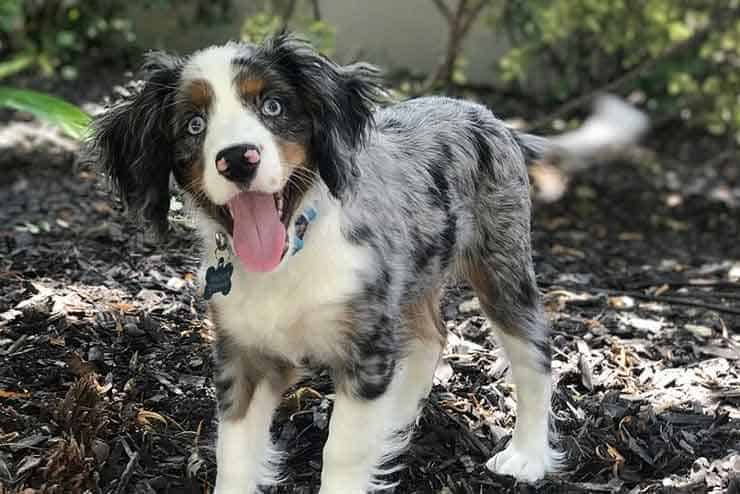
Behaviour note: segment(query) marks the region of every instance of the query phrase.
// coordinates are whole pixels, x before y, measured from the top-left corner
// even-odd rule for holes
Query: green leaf
[[[61,130],[71,137],[78,140],[83,138],[91,119],[89,115],[78,107],[65,101],[46,94],[28,90],[23,90],[7,87],[0,87],[0,107],[6,107],[21,111],[29,112],[38,118],[61,128]]]
[[[35,57],[30,54],[21,54],[8,61],[0,62],[0,80],[22,71],[33,64],[35,61]]]

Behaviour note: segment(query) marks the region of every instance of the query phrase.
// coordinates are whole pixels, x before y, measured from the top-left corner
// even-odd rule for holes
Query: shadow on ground
[[[560,447],[568,453],[565,472],[531,486],[490,474],[480,465],[505,446],[514,423],[515,402],[506,378],[507,366],[469,289],[453,286],[444,302],[444,315],[453,335],[410,451],[402,459],[409,467],[392,477],[398,493],[579,492],[737,492],[740,463],[740,277],[738,231],[740,172],[734,160],[704,170],[653,157],[639,163],[615,162],[575,175],[565,196],[555,204],[537,204],[534,223],[535,260],[552,323],[557,385],[554,402]],[[73,152],[47,145],[48,152],[33,146],[15,148],[0,159],[0,372],[0,492],[206,492],[214,479],[214,399],[210,345],[213,336],[194,283],[198,246],[187,224],[179,220],[166,244],[156,243],[120,213],[120,207],[90,171],[73,169]],[[274,492],[315,493],[331,404],[331,384],[323,374],[294,389],[277,414],[273,435],[288,453],[286,481]]]

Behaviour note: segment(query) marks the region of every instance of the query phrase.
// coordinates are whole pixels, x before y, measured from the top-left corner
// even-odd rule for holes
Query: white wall
[[[337,44],[336,57],[343,62],[360,59],[370,61],[390,70],[404,68],[423,74],[430,72],[442,55],[447,35],[445,22],[430,0],[320,0],[323,19],[337,28]],[[227,23],[219,26],[191,28],[185,32],[178,24],[178,16],[190,21],[195,13],[186,0],[169,9],[150,10],[134,13],[135,30],[142,44],[149,47],[177,51],[184,53],[215,43],[237,38],[244,18],[260,9],[262,2],[251,0],[234,0],[238,14]],[[482,15],[471,32],[464,47],[464,55],[467,60],[466,75],[473,82],[490,82],[494,73],[496,60],[506,51],[507,43],[503,37],[497,38]],[[305,12],[309,2],[299,0],[299,4]]]

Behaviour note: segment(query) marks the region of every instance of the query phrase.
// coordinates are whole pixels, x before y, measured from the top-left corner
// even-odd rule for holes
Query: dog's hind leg
[[[531,267],[521,266],[524,271],[512,280],[507,268],[492,262],[484,266],[479,265],[478,271],[469,278],[477,292],[483,309],[490,321],[495,334],[510,362],[512,378],[516,388],[517,416],[514,433],[507,448],[489,460],[487,467],[495,473],[510,475],[522,480],[535,482],[557,466],[557,456],[551,449],[549,442],[549,423],[551,391],[550,352],[548,330]]]
[[[550,447],[549,436],[550,404],[552,388],[551,377],[551,352],[548,326],[536,282],[531,257],[527,194],[504,188],[487,197],[496,197],[496,207],[486,210],[486,219],[480,220],[480,238],[474,249],[469,250],[463,263],[463,270],[479,297],[482,309],[490,320],[496,336],[503,347],[510,362],[517,400],[517,419],[512,439],[506,449],[489,460],[487,467],[496,473],[511,475],[521,480],[532,481],[542,478],[546,472],[557,468],[558,456]]]
[[[409,442],[419,411],[431,389],[435,367],[441,354],[444,328],[438,314],[436,292],[404,310],[404,323],[411,334],[406,344],[407,349],[398,359],[386,389],[377,396],[363,396],[362,388],[357,386],[356,379],[367,371],[367,367],[378,356],[370,356],[362,361],[355,362],[356,372],[351,375],[338,376],[337,396],[331,419],[329,437],[323,453],[323,464],[321,494],[361,494],[391,486],[381,478],[393,472],[394,468],[383,468],[385,464],[403,451]]]

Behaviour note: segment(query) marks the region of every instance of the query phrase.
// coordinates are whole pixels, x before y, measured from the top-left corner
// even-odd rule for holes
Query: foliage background
[[[482,99],[506,116],[526,118],[532,128],[575,124],[594,95],[605,90],[618,93],[647,109],[658,126],[679,123],[722,138],[734,146],[740,141],[740,0],[430,0],[430,10],[423,15],[448,15],[449,31],[438,35],[446,38],[451,54],[441,57],[439,70],[420,76],[416,67],[388,75],[402,95],[439,92]],[[0,80],[22,75],[61,81],[78,79],[82,72],[107,67],[120,71],[133,68],[143,50],[131,18],[132,9],[167,9],[176,4],[169,0],[0,0]],[[336,28],[322,19],[319,0],[263,0],[253,3],[258,13],[243,20],[241,38],[255,41],[279,29],[288,28],[301,32],[328,55],[334,54]],[[511,47],[504,56],[490,59],[497,68],[496,77],[488,86],[469,84],[466,77],[466,56],[463,43],[471,24],[505,35]],[[198,25],[212,24],[240,15],[232,0],[190,0],[193,16],[177,20],[185,37]],[[469,23],[465,26],[453,24],[457,20]],[[225,39],[237,33],[224,33]]]
[[[553,313],[555,357],[563,377],[557,389],[558,425],[574,467],[565,484],[548,482],[547,492],[606,490],[698,491],[711,482],[728,492],[739,492],[740,478],[722,480],[717,472],[737,471],[737,405],[740,386],[737,304],[740,294],[738,123],[738,0],[401,0],[395,5],[427,5],[411,19],[438,21],[439,65],[412,64],[387,74],[399,96],[440,93],[482,100],[501,116],[542,133],[574,125],[601,90],[617,93],[649,111],[655,131],[623,161],[600,155],[597,163],[561,180],[545,162],[529,167],[533,185],[554,183],[558,197],[534,208],[533,237],[538,278]],[[28,111],[78,137],[85,114],[32,88],[82,104],[125,93],[143,50],[174,47],[146,40],[133,9],[143,13],[162,31],[202,45],[213,42],[195,33],[229,23],[233,28],[222,36],[254,40],[286,26],[304,33],[326,53],[343,57],[344,41],[361,37],[331,16],[327,4],[376,5],[387,0],[0,0],[0,261],[0,316],[0,357],[0,494],[6,478],[36,486],[53,486],[42,492],[77,492],[82,484],[125,492],[205,492],[214,475],[211,368],[209,332],[193,286],[198,245],[184,222],[174,222],[171,240],[154,244],[139,222],[127,218],[87,168],[73,172],[75,144],[26,119]],[[436,397],[458,409],[450,416],[439,404],[427,408],[424,441],[417,441],[406,484],[452,487],[444,492],[473,492],[506,482],[487,475],[481,465],[514,423],[513,404],[498,352],[485,354],[476,366],[461,358],[454,382]],[[295,442],[292,477],[305,487],[318,485],[318,446],[325,437],[328,414],[327,381],[316,394],[306,392],[279,437]],[[445,317],[463,337],[482,343],[481,314],[458,311],[470,292],[457,292],[442,306]],[[505,54],[493,50],[483,63],[496,68],[495,78],[482,82],[474,76],[481,31],[509,40]],[[359,19],[385,28],[381,18]],[[255,7],[247,17],[238,2]],[[381,58],[357,56],[383,65]],[[53,309],[65,299],[63,313]]]

